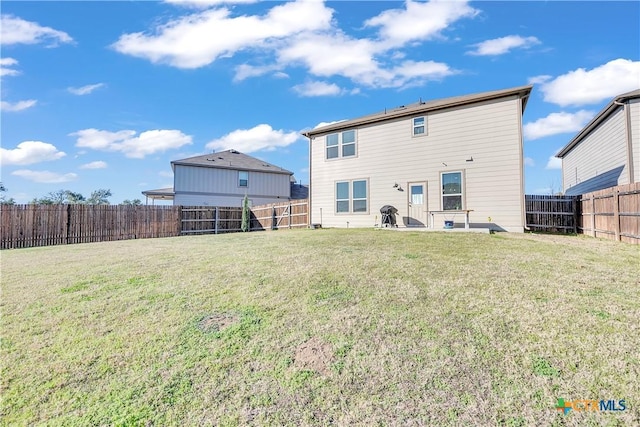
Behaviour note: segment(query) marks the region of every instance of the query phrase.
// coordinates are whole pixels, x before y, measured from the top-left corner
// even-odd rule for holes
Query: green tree
[[[0,204],[5,205],[13,205],[15,204],[15,200],[13,198],[9,198],[7,199],[4,193],[8,191],[8,190],[1,181],[0,183]]]
[[[60,189],[54,192],[50,192],[46,195],[40,198],[35,198],[30,202],[33,204],[54,205],[59,204],[63,204],[68,203],[67,198],[69,191]]]
[[[86,201],[87,204],[100,205],[110,205],[108,198],[112,196],[111,190],[107,189],[99,189],[92,192],[90,197]]]
[[[111,197],[111,191],[107,189],[100,189],[92,192],[91,197],[87,199],[80,193],[62,189],[54,192],[50,192],[46,195],[40,198],[35,198],[29,203],[34,204],[52,205],[63,204],[95,204],[102,205],[109,204],[108,197]]]
[[[249,204],[249,200],[247,195],[245,194],[243,201],[242,210],[242,217],[241,228],[243,232],[247,232],[250,231],[250,213],[251,215]]]
[[[142,205],[142,203],[140,199],[132,199],[134,200],[125,199],[121,204],[121,205],[125,205],[138,206]]]

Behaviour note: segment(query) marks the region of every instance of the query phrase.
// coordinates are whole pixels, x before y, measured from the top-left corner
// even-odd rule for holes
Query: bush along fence
[[[595,237],[601,237],[640,245],[640,182],[601,190],[577,196],[547,196],[529,195],[525,196],[527,228],[533,231],[569,233],[582,233]]]
[[[136,206],[114,205],[70,205],[0,205],[0,249],[6,249],[144,238],[168,237],[192,234],[224,233],[241,231],[242,207]],[[251,207],[251,231],[270,229],[302,227],[307,227],[308,204],[305,199],[296,201]]]

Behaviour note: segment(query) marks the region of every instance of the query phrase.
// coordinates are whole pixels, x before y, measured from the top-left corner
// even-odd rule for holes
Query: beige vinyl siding
[[[563,157],[563,186],[565,192],[572,193],[571,188],[578,185],[583,184],[579,187],[580,193],[584,193],[612,186],[628,183],[626,132],[625,121],[625,115],[623,107],[619,107],[610,116],[587,135],[570,151]],[[617,168],[622,168],[619,174],[613,174],[613,183],[611,172]]]
[[[634,182],[640,182],[640,99],[635,99],[630,101],[630,122],[631,134],[632,148],[633,160],[634,178]]]
[[[440,172],[464,171],[464,208],[474,210],[470,216],[473,224],[488,226],[490,216],[494,227],[512,231],[523,231],[523,210],[520,117],[519,99],[515,96],[426,114],[428,136],[412,137],[412,116],[364,126],[357,129],[357,157],[327,161],[324,157],[324,135],[316,136],[311,144],[312,222],[319,223],[321,208],[323,226],[336,227],[355,226],[359,227],[372,226],[380,220],[379,208],[386,204],[394,205],[399,211],[397,216],[398,224],[402,226],[408,214],[408,182],[427,182],[427,210],[441,210]],[[369,179],[369,214],[335,214],[335,181]],[[436,227],[442,229],[443,215],[436,215]],[[454,220],[459,223],[464,219],[458,213]],[[404,191],[393,188],[397,182]],[[472,156],[473,162],[465,161]]]
[[[288,200],[290,195],[290,176],[286,174],[280,174],[249,171],[249,180],[248,187],[240,187],[238,180],[238,170],[176,165],[174,172],[175,205],[207,205],[230,206],[240,206],[243,197],[246,193],[251,199],[255,199],[254,204],[272,203],[283,200]]]

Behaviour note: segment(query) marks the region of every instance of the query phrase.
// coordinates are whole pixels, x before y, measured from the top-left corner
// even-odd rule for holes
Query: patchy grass
[[[640,336],[637,324],[640,317],[640,247],[581,237],[397,232],[386,230],[302,230],[100,243],[2,251],[1,352],[1,424],[6,425],[331,425],[640,425]],[[616,413],[560,413],[554,409],[557,399],[626,399],[627,411]]]

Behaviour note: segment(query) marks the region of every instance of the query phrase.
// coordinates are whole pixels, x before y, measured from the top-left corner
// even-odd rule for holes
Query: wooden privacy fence
[[[241,231],[242,219],[242,207],[210,207],[196,206],[190,207],[182,206],[181,210],[182,214],[182,234],[201,234],[212,233],[216,234]],[[297,200],[289,202],[263,205],[251,207],[250,230],[255,231],[272,229],[306,227],[308,223],[308,200]]]
[[[579,207],[578,196],[562,196],[540,195],[525,195],[526,227],[534,231],[538,231],[564,233],[578,233],[579,211]]]
[[[252,207],[251,230],[308,227],[308,200],[297,200],[289,203],[270,204]]]
[[[241,231],[242,209],[238,207],[180,206],[71,205],[70,205],[0,205],[0,249],[6,249],[104,241],[177,236],[181,235],[236,232]],[[251,207],[251,230],[303,227],[307,227],[308,203],[305,199],[290,202]]]
[[[167,206],[86,205],[71,204],[67,205],[0,205],[0,248],[4,249],[106,241],[145,238],[176,236],[180,234],[180,216],[179,207]]]
[[[636,244],[640,244],[640,182],[606,189],[582,195],[580,201],[582,215],[581,232],[596,237],[602,237]]]
[[[582,233],[597,237],[602,237],[636,244],[640,244],[640,182],[601,190],[577,196],[551,196],[529,195],[525,196],[527,228],[534,231]]]

